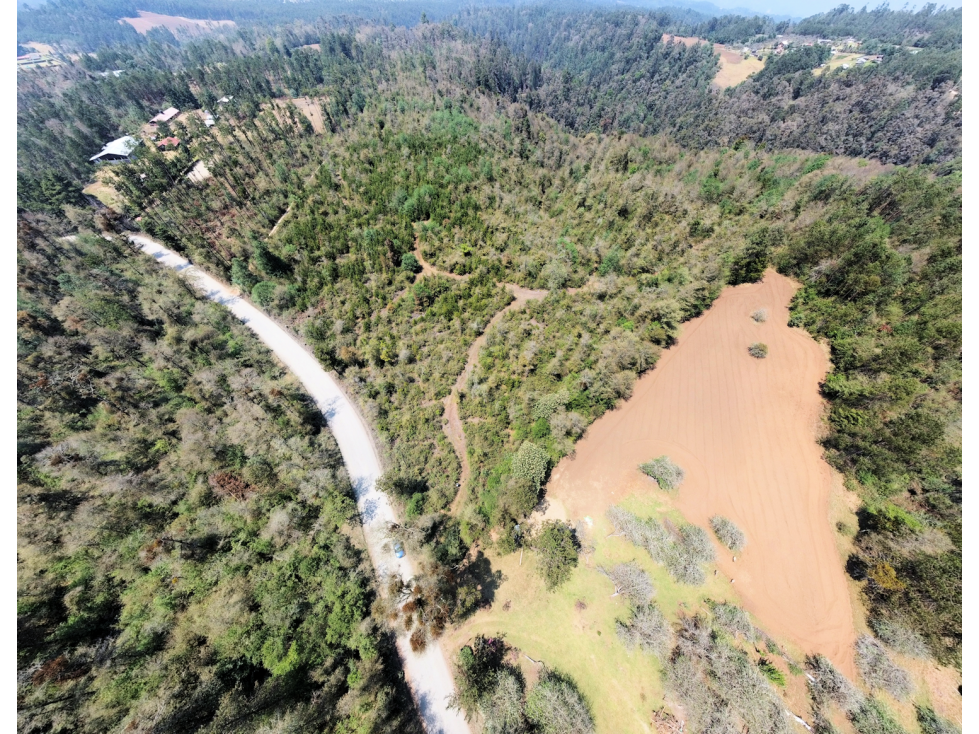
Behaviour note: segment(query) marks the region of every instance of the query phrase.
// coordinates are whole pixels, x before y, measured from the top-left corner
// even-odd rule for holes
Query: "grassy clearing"
[[[847,63],[851,68],[855,66],[855,61],[863,55],[858,53],[840,53],[832,56],[828,62],[826,67],[817,68],[813,70],[813,74],[818,76],[825,72],[836,69]]]
[[[489,556],[494,568],[502,571],[505,579],[497,590],[491,609],[479,612],[463,625],[446,633],[442,647],[451,655],[476,634],[502,635],[522,653],[555,669],[572,674],[593,711],[598,732],[651,732],[650,719],[652,710],[664,704],[659,660],[637,650],[630,653],[616,634],[616,620],[628,621],[630,614],[629,600],[623,594],[613,598],[613,583],[597,569],[634,561],[649,575],[656,589],[656,604],[670,623],[677,621],[678,613],[706,609],[705,598],[738,603],[727,580],[708,571],[706,584],[694,588],[674,583],[665,568],[653,562],[646,553],[621,537],[606,538],[613,530],[605,517],[596,517],[584,545],[594,546],[594,552],[583,556],[566,583],[550,594],[535,572],[533,553],[525,552],[520,566],[520,552],[501,557],[490,551]],[[632,496],[621,503],[623,507],[643,517],[663,513],[678,525],[683,519],[657,498]],[[528,680],[536,678],[538,667],[521,656],[519,663]],[[508,601],[510,611],[502,611]]]
[[[100,179],[83,188],[83,193],[95,197],[105,205],[118,211],[123,211],[123,202],[117,191],[112,187],[104,183]]]

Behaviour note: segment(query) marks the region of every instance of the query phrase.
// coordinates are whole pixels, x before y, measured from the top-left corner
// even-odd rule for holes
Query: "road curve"
[[[395,558],[389,544],[386,528],[396,517],[386,495],[376,489],[376,481],[381,473],[381,464],[369,432],[356,408],[335,381],[294,337],[254,306],[241,298],[227,286],[191,264],[183,257],[145,236],[129,234],[129,240],[158,262],[179,272],[202,291],[207,298],[226,307],[258,336],[290,371],[300,380],[324,416],[338,444],[354,489],[370,556],[378,577],[382,580],[395,573],[406,579],[414,575],[409,557]],[[431,734],[471,734],[462,713],[448,707],[447,700],[454,692],[453,678],[440,644],[436,641],[419,655],[411,651],[406,633],[398,637],[398,646],[407,678],[427,731]]]

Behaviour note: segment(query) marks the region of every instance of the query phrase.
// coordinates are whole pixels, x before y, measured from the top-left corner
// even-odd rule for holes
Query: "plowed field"
[[[705,315],[684,325],[678,344],[666,351],[655,369],[639,380],[630,400],[592,425],[572,457],[566,457],[554,471],[546,496],[562,502],[572,523],[586,516],[601,516],[610,505],[633,493],[662,493],[655,483],[636,470],[640,463],[666,453],[686,470],[686,479],[671,501],[689,521],[707,528],[709,517],[717,513],[731,519],[747,534],[748,546],[736,559],[719,545],[718,570],[734,580],[733,589],[766,631],[803,649],[825,653],[851,680],[855,675],[852,647],[855,633],[849,594],[829,515],[829,498],[834,478],[817,441],[823,403],[817,386],[830,367],[822,348],[802,330],[788,328],[788,304],[796,287],[789,279],[769,270],[763,282],[726,289]],[[769,357],[755,360],[746,350],[752,342],[767,343]],[[758,308],[767,308],[768,321],[757,324],[749,315]]]

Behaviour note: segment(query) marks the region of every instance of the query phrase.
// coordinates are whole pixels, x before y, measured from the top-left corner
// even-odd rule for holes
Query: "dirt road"
[[[225,306],[254,332],[301,382],[324,416],[338,444],[355,491],[369,553],[377,575],[381,579],[397,573],[406,580],[414,574],[408,557],[396,559],[388,542],[386,527],[397,519],[386,495],[376,489],[376,481],[381,473],[381,464],[367,428],[357,410],[337,383],[296,339],[254,306],[240,298],[227,286],[192,265],[184,258],[145,236],[131,235],[130,240],[158,262],[183,274],[210,299]],[[432,734],[469,734],[470,730],[463,716],[447,706],[447,700],[454,692],[454,682],[443,651],[436,641],[420,654],[412,653],[406,635],[402,634],[397,641],[405,672],[428,732]]]
[[[560,461],[547,488],[547,497],[562,502],[572,520],[603,515],[606,508],[632,493],[662,492],[636,469],[638,464],[666,453],[686,470],[686,479],[672,501],[689,521],[707,528],[709,518],[717,513],[734,521],[747,534],[748,546],[736,557],[719,545],[718,571],[733,579],[744,606],[769,633],[793,642],[805,651],[821,651],[851,678],[855,675],[853,658],[854,622],[844,571],[829,517],[829,498],[834,479],[816,440],[823,403],[817,386],[830,367],[822,348],[802,330],[788,328],[788,304],[796,285],[770,270],[762,283],[727,288],[705,315],[684,325],[678,344],[665,352],[657,367],[638,381],[631,399],[592,425],[572,456]],[[765,342],[770,349],[767,359],[755,359],[746,352],[752,342]],[[757,324],[749,315],[758,308],[768,309],[768,321]]]

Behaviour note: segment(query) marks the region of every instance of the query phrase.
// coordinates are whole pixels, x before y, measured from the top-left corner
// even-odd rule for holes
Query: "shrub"
[[[923,734],[961,734],[961,730],[953,723],[945,719],[938,717],[934,710],[930,707],[916,705],[916,709],[917,719]]]
[[[896,651],[909,656],[919,658],[927,658],[930,653],[926,642],[919,634],[898,623],[879,618],[871,618],[870,624],[877,638]]]
[[[856,642],[856,662],[862,678],[871,688],[886,690],[899,700],[905,699],[913,689],[909,674],[894,663],[890,658],[880,643],[868,635],[861,635]]]
[[[761,657],[757,663],[758,667],[768,680],[781,687],[785,687],[786,681],[784,674],[770,661],[766,657]]]
[[[402,257],[400,266],[402,271],[415,274],[421,272],[422,268],[416,256],[412,253],[405,253]]]
[[[865,699],[864,695],[823,656],[818,654],[807,656],[805,662],[807,671],[810,677],[809,682],[810,693],[817,707],[821,707],[830,702],[834,703],[841,707],[845,713],[851,714],[859,709],[863,704]]]
[[[275,282],[263,281],[254,285],[251,292],[252,300],[261,307],[266,308],[272,304],[276,288]]]
[[[654,479],[661,488],[668,490],[673,490],[680,486],[685,476],[684,470],[673,462],[665,455],[640,465],[639,468],[644,474]]]
[[[681,544],[694,559],[702,563],[709,563],[715,561],[715,549],[709,538],[708,534],[703,528],[690,524],[680,527],[680,532],[682,540]]]
[[[483,730],[486,734],[518,734],[526,731],[526,725],[523,708],[523,683],[518,677],[508,670],[504,669],[498,673],[494,692],[485,701],[482,708],[485,719]]]
[[[869,697],[864,702],[850,717],[855,729],[861,734],[907,734],[906,730],[896,721],[883,703],[873,697]]]
[[[617,621],[616,626],[617,634],[626,646],[631,649],[638,647],[645,652],[655,654],[662,657],[668,652],[672,645],[673,632],[665,618],[655,605],[648,603],[637,606],[632,612],[631,618],[627,622]]]
[[[767,321],[767,309],[758,309],[751,313],[751,318],[758,323],[762,323]]]
[[[526,699],[526,716],[541,734],[593,734],[595,730],[591,714],[581,694],[570,680],[551,671],[545,669],[539,681]]]
[[[764,358],[768,356],[768,347],[765,343],[752,343],[748,348],[749,354],[753,357],[760,359]]]
[[[524,441],[514,457],[512,464],[513,475],[519,478],[529,480],[538,492],[544,482],[549,465],[549,456],[545,450],[528,441]]]
[[[614,506],[607,511],[607,516],[615,528],[634,544],[645,549],[655,561],[665,566],[673,578],[679,582],[694,585],[702,584],[705,578],[701,563],[708,562],[714,559],[714,550],[705,531],[695,526],[687,525],[680,529],[680,540],[676,538],[659,523],[651,520],[643,520],[621,508]]]
[[[646,572],[634,561],[618,564],[609,569],[600,566],[598,570],[613,582],[615,590],[613,596],[622,594],[638,604],[646,604],[654,593],[654,588],[651,580]]]
[[[709,522],[714,533],[720,542],[733,551],[741,551],[746,544],[746,539],[744,534],[733,522],[722,516],[716,515],[711,517]]]
[[[714,622],[728,633],[734,635],[741,635],[749,640],[753,640],[755,636],[754,627],[745,611],[734,604],[712,602],[708,602],[714,617]]]
[[[553,590],[568,579],[573,569],[577,566],[579,545],[572,528],[563,522],[552,520],[544,523],[532,539],[531,545],[537,554],[536,572],[544,579],[548,590]]]
[[[532,414],[535,420],[546,419],[556,412],[560,408],[566,406],[570,399],[570,395],[568,391],[563,389],[540,398],[539,398],[534,406]]]

